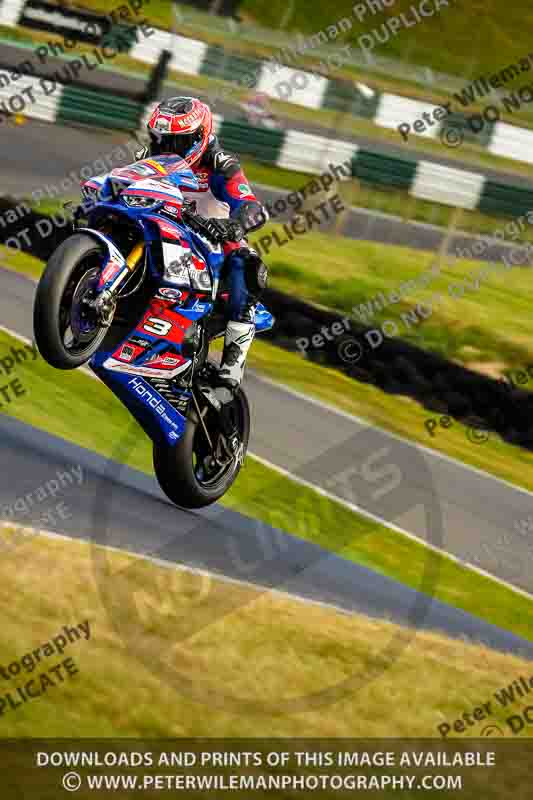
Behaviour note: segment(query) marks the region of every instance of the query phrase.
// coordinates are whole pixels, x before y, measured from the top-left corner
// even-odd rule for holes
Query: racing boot
[[[247,355],[255,333],[255,323],[229,321],[226,328],[223,353],[217,381],[218,385],[227,387],[233,391],[237,390],[241,383]]]

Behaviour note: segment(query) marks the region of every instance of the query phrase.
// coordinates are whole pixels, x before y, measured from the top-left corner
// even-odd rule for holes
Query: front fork
[[[94,302],[94,307],[100,324],[104,327],[109,327],[113,319],[118,293],[126,280],[130,278],[137,268],[143,257],[145,250],[144,242],[138,242],[131,251],[126,261],[125,266],[117,276],[111,288],[105,290],[98,295]]]

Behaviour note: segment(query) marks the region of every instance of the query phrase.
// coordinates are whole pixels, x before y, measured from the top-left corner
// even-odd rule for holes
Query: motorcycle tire
[[[82,346],[77,352],[72,351],[66,346],[60,323],[61,314],[65,314],[64,297],[78,278],[88,272],[90,263],[95,263],[104,255],[101,246],[91,237],[85,234],[74,234],[61,243],[51,256],[39,282],[35,298],[33,314],[35,342],[42,357],[53,367],[65,370],[74,369],[87,362],[98,349],[105,337],[108,329],[96,327],[94,337],[88,339],[86,347]],[[92,267],[90,271],[94,271],[96,267]]]
[[[153,453],[154,470],[161,489],[172,502],[180,508],[197,509],[211,505],[220,499],[230,488],[238,476],[247,451],[250,429],[250,414],[248,400],[243,390],[239,389],[234,396],[233,402],[238,419],[237,427],[242,448],[239,459],[220,478],[211,485],[207,485],[199,479],[194,461],[197,441],[205,436],[197,412],[193,409],[189,414],[185,431],[175,446],[154,444]]]

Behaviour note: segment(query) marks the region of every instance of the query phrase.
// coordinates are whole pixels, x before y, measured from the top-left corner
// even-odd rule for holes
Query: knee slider
[[[245,257],[245,277],[248,289],[257,299],[267,286],[268,280],[268,271],[266,265],[262,260],[259,255],[252,251],[248,251]]]
[[[247,290],[254,302],[258,299],[260,295],[267,285],[268,273],[267,267],[258,254],[253,250],[246,248],[240,248],[231,254],[230,261],[230,269],[239,269],[243,271]]]

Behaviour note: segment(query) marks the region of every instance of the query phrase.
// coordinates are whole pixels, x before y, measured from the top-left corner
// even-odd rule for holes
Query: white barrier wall
[[[132,58],[151,64],[156,64],[163,49],[172,52],[172,58],[170,62],[170,69],[189,74],[199,74],[206,53],[208,49],[208,45],[200,41],[176,35],[161,30],[155,29],[151,36],[141,38],[132,49],[129,54]]]
[[[16,84],[7,85],[0,89],[0,104],[5,102],[7,110],[26,116],[54,123],[56,119],[63,88],[62,84],[57,84],[56,90],[47,95],[45,90],[50,91],[53,85],[53,81],[44,81],[44,89],[39,78],[28,76],[17,80]],[[8,75],[7,71],[1,70],[0,75]],[[28,92],[22,93],[27,88]],[[22,98],[22,102],[16,98]]]
[[[347,162],[351,164],[352,159],[358,149],[357,145],[346,141],[342,142],[295,130],[290,130],[286,134],[277,165],[286,169],[306,172],[310,174],[320,174],[328,170],[330,164],[341,165]],[[346,179],[351,178],[351,174],[347,174]]]
[[[500,122],[495,125],[491,141],[488,147],[489,152],[493,154],[528,163],[533,163],[533,131],[506,124]]]
[[[322,76],[296,70],[284,66],[278,67],[272,62],[264,62],[260,71],[257,86],[257,91],[265,93],[272,98],[316,109],[321,108],[323,100],[328,84],[328,80]]]
[[[22,12],[22,10],[25,4],[25,0],[0,0],[0,25],[12,27],[17,25]]]
[[[416,175],[410,193],[415,197],[467,209],[473,209],[477,208],[485,180],[484,176],[462,170],[452,168],[431,162],[421,161],[418,165]]]
[[[376,125],[396,130],[401,124],[406,123],[412,127],[415,121],[421,119],[424,112],[432,113],[436,107],[434,104],[427,103],[395,95],[385,93],[381,96],[374,120],[373,120]],[[439,126],[436,122],[433,127],[428,128],[426,132],[417,135],[433,138],[438,134]],[[399,145],[403,140],[398,133],[398,139]]]

